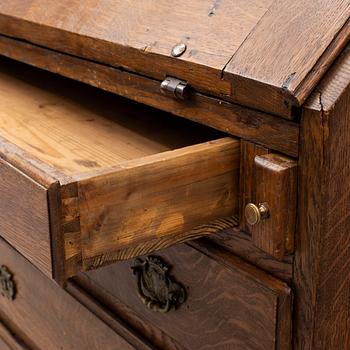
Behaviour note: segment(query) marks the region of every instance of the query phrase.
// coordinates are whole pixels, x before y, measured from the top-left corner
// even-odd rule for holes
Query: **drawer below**
[[[158,302],[169,292],[160,281],[164,280],[150,266],[146,273],[145,281],[140,294],[137,276],[133,274],[132,267],[140,261],[127,261],[78,275],[76,281],[92,294],[143,332],[148,331],[148,336],[163,349],[199,349],[262,350],[280,349],[289,350],[291,345],[291,290],[286,284],[251,266],[236,257],[222,251],[203,241],[192,246],[184,244],[158,252],[152,259],[160,258],[168,269],[171,280],[170,285],[175,281],[184,287],[187,297],[186,301],[164,313],[164,304]],[[158,329],[179,345],[171,345],[163,339],[154,335],[158,333],[153,329]],[[173,294],[175,288],[169,286]],[[146,261],[146,257],[142,257],[142,261]],[[147,292],[146,299],[144,288]]]
[[[123,350],[140,349],[139,345],[135,347],[121,337],[52,281],[45,276],[18,253],[2,240],[0,238],[0,266],[5,266],[12,276],[10,279],[14,284],[15,293],[13,301],[4,296],[0,295],[0,319],[26,343],[30,349],[35,350],[95,350],[106,349],[113,350],[118,349]],[[2,293],[7,294],[2,287]],[[145,345],[144,349],[149,349]]]

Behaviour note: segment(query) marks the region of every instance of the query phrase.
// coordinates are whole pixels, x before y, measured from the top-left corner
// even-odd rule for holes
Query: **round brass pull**
[[[159,257],[153,256],[149,256],[144,260],[139,258],[135,260],[134,266],[132,266],[132,270],[137,277],[137,293],[142,303],[151,310],[162,313],[166,313],[172,308],[176,308],[186,300],[186,293],[184,287],[175,281],[173,277],[169,275],[169,271],[170,267]]]
[[[248,223],[248,224],[253,226],[259,223],[261,220],[266,219],[269,217],[269,209],[266,203],[259,203],[258,206],[252,203],[250,203],[246,205],[245,210],[245,217]]]

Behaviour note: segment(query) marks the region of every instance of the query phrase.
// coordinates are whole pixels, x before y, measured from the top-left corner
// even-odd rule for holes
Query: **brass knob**
[[[249,225],[255,225],[259,223],[260,221],[269,217],[269,209],[266,203],[259,203],[258,206],[252,203],[250,203],[246,205],[245,210],[245,217]]]

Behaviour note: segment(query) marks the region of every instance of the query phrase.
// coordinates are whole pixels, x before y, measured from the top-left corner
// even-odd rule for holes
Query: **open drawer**
[[[53,274],[58,281],[82,271],[154,251],[177,243],[196,238],[205,233],[195,228],[212,220],[237,214],[238,202],[240,141],[223,136],[212,130],[80,84],[57,76],[2,59],[0,71],[0,134],[1,138],[0,189],[0,234],[12,245],[49,276]]]

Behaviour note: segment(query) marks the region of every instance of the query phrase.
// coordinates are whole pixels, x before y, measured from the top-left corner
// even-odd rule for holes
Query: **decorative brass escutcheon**
[[[258,224],[261,220],[266,219],[269,217],[270,213],[269,214],[269,209],[266,203],[259,203],[259,205],[258,206],[252,203],[250,203],[246,205],[245,210],[245,217],[249,225],[254,225]]]
[[[185,289],[181,284],[177,283],[173,277],[169,275],[170,268],[160,257],[154,256],[148,256],[143,260],[139,258],[135,260],[132,270],[137,277],[137,282],[138,294],[143,304],[153,311],[164,313],[168,312],[172,308],[176,308],[186,300],[186,293]]]
[[[1,267],[0,265],[0,287],[1,287],[0,291],[1,295],[5,297],[10,300],[14,300],[16,292],[15,287],[15,285],[13,281],[13,276],[10,272],[7,267],[2,265]]]

